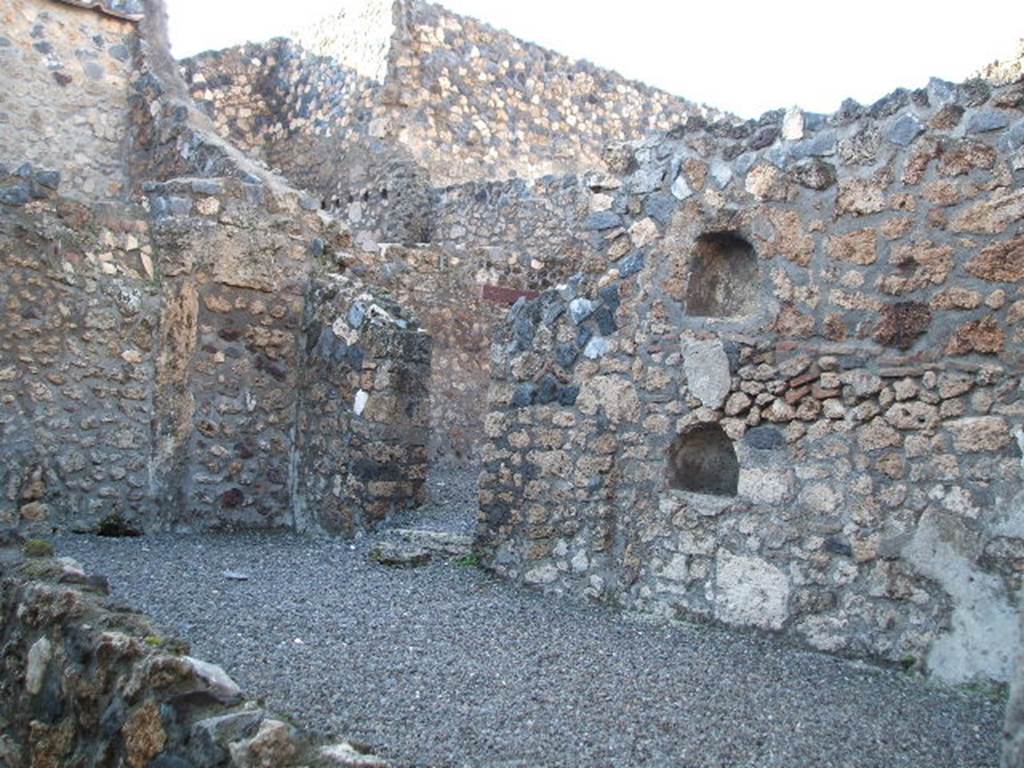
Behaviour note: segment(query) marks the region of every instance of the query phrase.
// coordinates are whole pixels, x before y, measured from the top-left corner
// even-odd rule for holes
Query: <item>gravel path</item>
[[[428,502],[422,507],[392,516],[388,522],[388,527],[412,527],[457,533],[472,533],[475,526],[478,507],[477,500],[477,486],[480,469],[476,468],[433,468],[428,477]]]
[[[66,537],[58,541],[59,551],[110,577],[115,593],[147,611],[171,633],[190,639],[195,654],[223,665],[243,688],[312,728],[369,743],[399,766],[744,766],[944,767],[995,766],[1002,705],[984,698],[930,686],[897,673],[795,650],[767,637],[703,627],[654,625],[624,617],[611,610],[512,587],[475,568],[440,561],[419,569],[390,569],[367,561],[368,538],[352,544],[279,534],[130,538]],[[229,581],[221,574],[227,569],[248,573],[249,581]]]

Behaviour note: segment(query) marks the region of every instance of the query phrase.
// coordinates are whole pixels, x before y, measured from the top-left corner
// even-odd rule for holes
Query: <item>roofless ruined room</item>
[[[789,106],[748,119],[530,43],[483,21],[421,0],[338,0],[299,32],[175,58],[190,18],[162,0],[0,0],[0,767],[237,768],[399,766],[1024,766],[1021,594],[1024,562],[1024,73],[1019,55],[898,89],[867,105],[848,99],[828,114]],[[266,11],[240,6],[239,25]],[[735,67],[756,70],[737,45]]]

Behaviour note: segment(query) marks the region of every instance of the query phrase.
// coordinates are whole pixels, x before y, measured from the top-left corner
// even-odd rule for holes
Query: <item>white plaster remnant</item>
[[[927,512],[921,519],[913,538],[903,550],[903,555],[923,576],[936,580],[952,599],[953,607],[950,630],[934,642],[927,657],[927,667],[939,679],[952,684],[989,679],[1008,682],[1013,675],[1016,649],[1020,647],[1021,633],[1016,610],[1001,578],[977,569],[967,553],[971,545],[963,527]]]
[[[359,338],[359,334],[358,330],[351,328],[344,317],[337,317],[332,324],[331,329],[335,336],[343,340],[350,346],[356,344]]]
[[[595,415],[602,408],[607,416],[614,424],[637,419],[640,412],[640,401],[633,383],[625,377],[608,375],[610,376],[597,376],[583,383],[577,402],[578,409],[587,416]]]
[[[682,342],[683,364],[690,392],[695,397],[705,406],[712,409],[720,408],[731,390],[731,377],[729,361],[721,341],[716,339],[706,340],[684,338]]]
[[[661,578],[673,581],[682,582],[686,581],[689,575],[688,559],[686,555],[680,554],[676,554],[672,558],[661,570],[657,575]]]
[[[693,192],[683,175],[681,173],[675,180],[671,187],[671,191],[674,197],[680,201],[685,200],[692,196]]]
[[[362,415],[368,402],[369,397],[369,393],[361,389],[356,392],[353,408],[355,415],[359,416]]]
[[[594,360],[601,358],[606,354],[609,348],[609,341],[603,337],[597,336],[591,339],[587,344],[584,350],[584,355],[587,359]]]
[[[717,619],[729,624],[759,627],[765,629],[781,629],[787,617],[790,588],[789,579],[782,570],[763,559],[752,556],[737,555],[722,548],[716,556],[715,615]]]
[[[537,566],[524,574],[524,581],[528,584],[538,585],[549,584],[557,580],[559,575],[556,566],[549,564]]]

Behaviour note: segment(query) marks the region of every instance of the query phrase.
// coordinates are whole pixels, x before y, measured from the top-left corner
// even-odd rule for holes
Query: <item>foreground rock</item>
[[[470,556],[472,551],[472,535],[430,530],[406,529],[396,529],[387,533],[385,538],[375,544],[370,551],[371,559],[383,565],[416,567],[427,563],[436,558],[442,559],[465,558]]]
[[[8,768],[52,768],[75,765],[121,765],[133,768],[275,768],[289,766],[385,766],[383,761],[345,743],[320,747],[292,726],[264,714],[221,668],[187,655],[187,643],[161,635],[146,617],[110,598],[104,580],[86,578],[82,567],[69,558],[29,557],[22,552],[44,548],[27,546],[16,535],[5,535],[0,543],[0,608],[5,618],[0,640],[5,650],[2,664],[3,688],[0,692],[0,764]]]

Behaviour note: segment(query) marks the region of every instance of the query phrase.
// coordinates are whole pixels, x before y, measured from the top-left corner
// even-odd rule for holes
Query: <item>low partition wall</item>
[[[256,706],[220,667],[190,656],[186,642],[163,635],[147,618],[110,597],[105,578],[87,574],[70,558],[54,558],[45,542],[3,534],[0,543],[0,641],[5,649],[0,671],[0,763],[11,768],[58,768],[75,765],[121,765],[133,768],[216,768],[386,766],[386,762],[344,743],[325,745]]]

